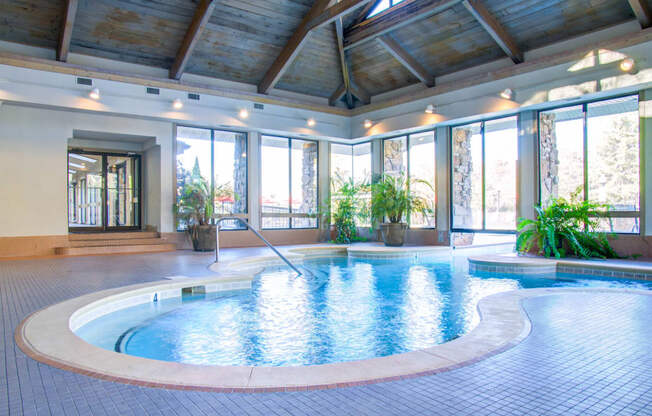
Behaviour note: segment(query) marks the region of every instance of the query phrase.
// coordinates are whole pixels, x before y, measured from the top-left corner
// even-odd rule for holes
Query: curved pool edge
[[[73,311],[78,309],[80,297],[54,305],[31,314],[20,323],[15,332],[16,343],[25,354],[38,361],[58,368],[105,380],[148,387],[219,392],[253,392],[292,391],[333,388],[369,384],[429,375],[448,371],[478,362],[516,346],[528,336],[532,325],[522,304],[524,300],[535,297],[573,293],[623,293],[652,296],[652,292],[641,290],[593,288],[543,288],[539,289],[525,289],[495,294],[481,299],[478,305],[481,321],[475,329],[457,339],[425,349],[385,357],[331,364],[293,367],[207,366],[160,361],[120,354],[88,344],[72,332],[67,324],[71,314],[61,314],[64,310]],[[81,297],[91,300],[92,294]],[[53,311],[58,319],[51,317]]]

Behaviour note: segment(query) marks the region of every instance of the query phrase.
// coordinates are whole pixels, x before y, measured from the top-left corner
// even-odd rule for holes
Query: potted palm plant
[[[431,184],[422,180],[409,180],[402,174],[397,176],[385,175],[371,185],[372,196],[371,209],[371,215],[374,226],[379,226],[385,246],[402,246],[408,225],[404,220],[411,213],[418,213],[425,216],[432,213],[431,204],[424,198],[409,191],[409,183],[420,183],[432,188]]]
[[[189,233],[194,251],[211,251],[216,249],[216,225],[213,224],[213,203],[206,179],[200,178],[185,184],[180,197],[178,203],[175,207],[178,220],[184,221],[187,226],[187,232]]]

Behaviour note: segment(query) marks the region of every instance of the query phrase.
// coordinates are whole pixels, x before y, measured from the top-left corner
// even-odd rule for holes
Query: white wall
[[[161,156],[159,183],[155,180],[148,183],[146,199],[159,202],[159,208],[155,203],[148,207],[147,218],[155,221],[160,218],[161,231],[172,231],[172,123],[130,118],[17,106],[5,104],[0,107],[0,191],[3,199],[0,205],[0,236],[27,236],[64,235],[68,233],[67,212],[67,153],[68,141],[76,129],[119,134],[151,136],[156,138]]]

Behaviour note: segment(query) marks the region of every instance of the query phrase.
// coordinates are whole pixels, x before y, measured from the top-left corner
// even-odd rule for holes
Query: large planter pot
[[[404,245],[404,241],[405,233],[407,229],[407,223],[380,223],[380,228],[383,240],[386,246],[400,246]]]
[[[196,251],[214,251],[216,248],[216,233],[217,227],[214,225],[196,225],[189,227],[188,231],[190,235],[192,241],[193,249]]]

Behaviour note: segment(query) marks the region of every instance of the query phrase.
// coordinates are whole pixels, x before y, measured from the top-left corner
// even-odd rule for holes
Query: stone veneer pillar
[[[315,212],[318,206],[317,193],[317,157],[318,147],[316,142],[304,142],[302,149],[302,176],[301,181],[303,197],[300,207],[300,213],[311,213]]]
[[[246,144],[247,138],[247,134],[238,134],[235,139],[234,152],[234,185],[233,183],[234,198],[233,213],[245,213],[247,206],[247,169],[246,156],[247,148]]]
[[[558,170],[559,164],[557,142],[555,131],[555,113],[542,113],[540,116],[540,141],[539,150],[541,185],[541,203],[546,203],[550,198],[558,195]]]

